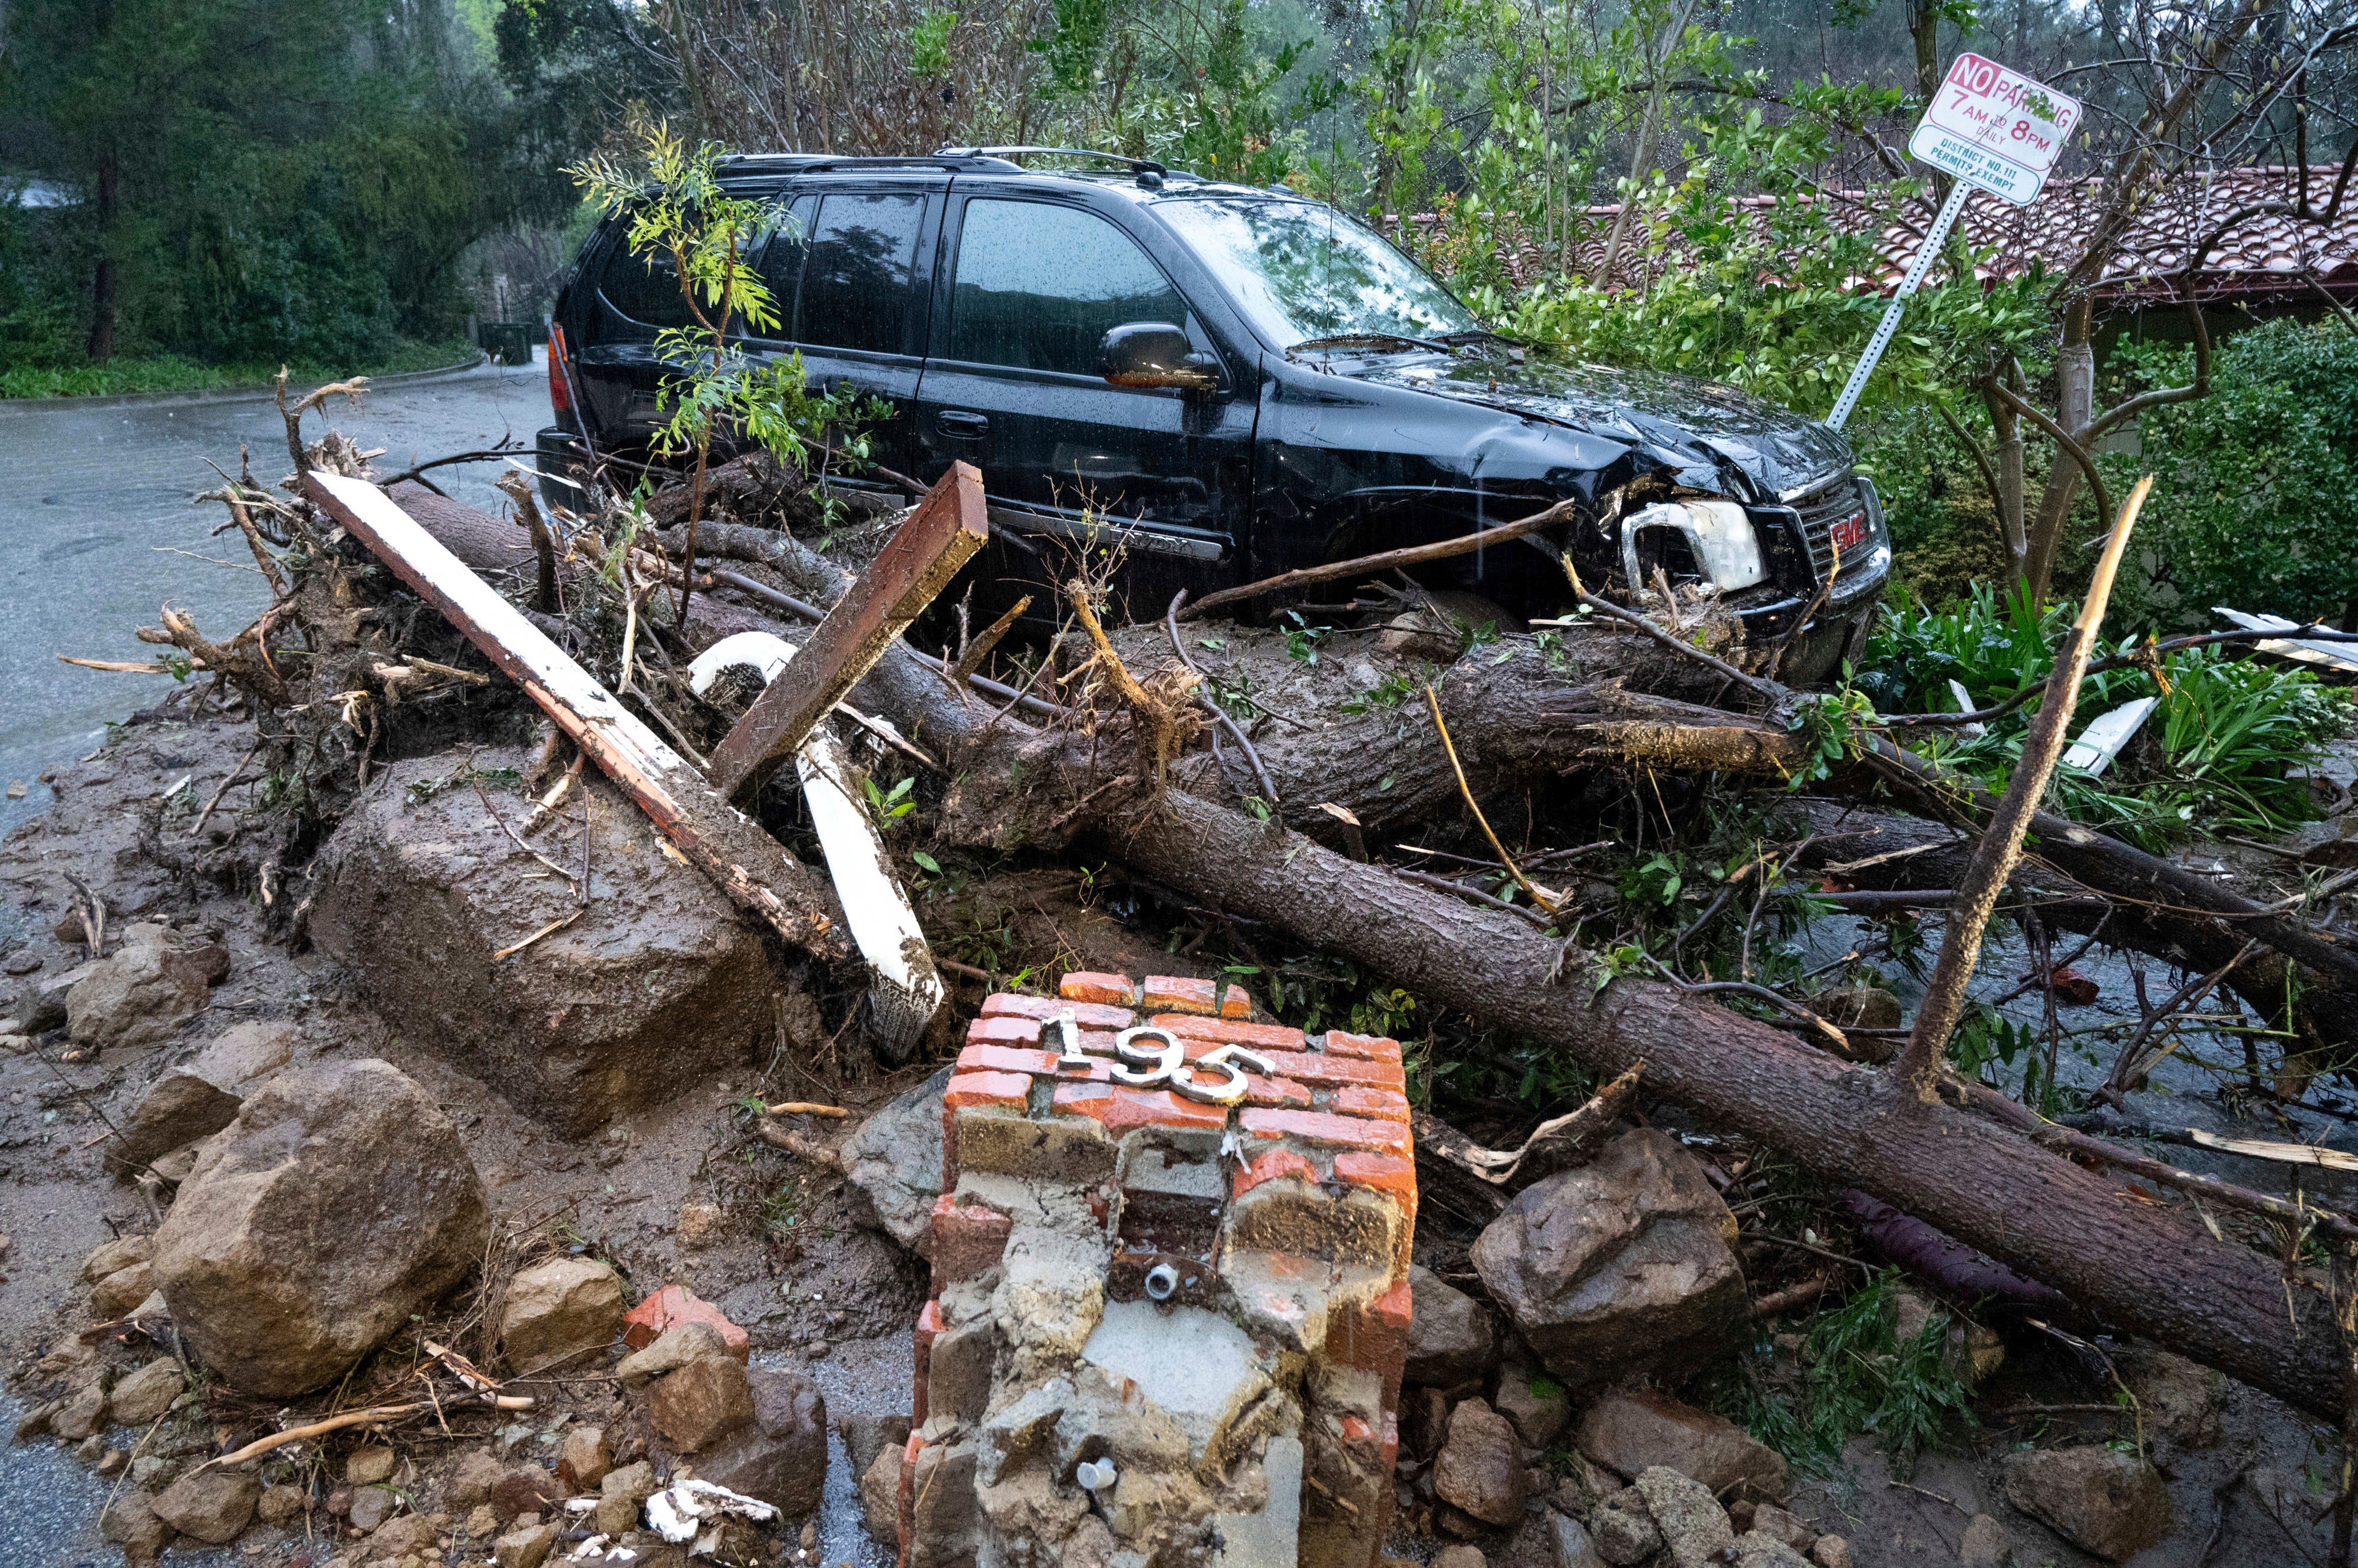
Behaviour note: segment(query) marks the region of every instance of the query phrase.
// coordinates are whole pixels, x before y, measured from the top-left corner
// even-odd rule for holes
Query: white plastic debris
[[[2111,710],[2091,721],[2065,752],[2065,763],[2093,774],[2102,774],[2145,722],[2158,704],[2158,697],[2146,696]]]
[[[1958,706],[1957,710],[1960,714],[1975,711],[1975,705],[1970,694],[1961,682],[1952,678],[1948,683],[1949,688]],[[1977,736],[1985,732],[1985,726],[1978,722],[1959,726],[1960,733],[1968,737]]]
[[[649,1498],[645,1506],[646,1523],[667,1541],[676,1543],[691,1541],[703,1525],[732,1514],[763,1524],[779,1518],[779,1510],[773,1506],[703,1480],[689,1479],[677,1482]]]
[[[849,756],[831,730],[822,723],[797,751],[796,767],[816,829],[855,942],[876,973],[878,982],[871,993],[879,1029],[903,1052],[913,1049],[943,1001],[944,989],[921,925],[895,874],[876,826],[860,801]],[[797,650],[772,633],[747,631],[722,638],[690,664],[690,687],[701,697],[727,668],[751,668],[765,685],[784,670]]]
[[[610,1536],[599,1533],[579,1543],[566,1558],[566,1562],[622,1563],[635,1562],[638,1554],[629,1548],[610,1544]]]
[[[1112,1487],[1118,1478],[1116,1467],[1109,1459],[1094,1461],[1084,1461],[1076,1466],[1075,1478],[1083,1488],[1093,1492]]]

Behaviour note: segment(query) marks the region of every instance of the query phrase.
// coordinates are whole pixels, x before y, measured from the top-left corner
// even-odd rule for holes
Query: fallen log
[[[1563,946],[1506,915],[1435,895],[1292,834],[1176,791],[1095,833],[1098,846],[1148,877],[1373,968],[1431,1004],[1455,1008],[1485,1025],[1557,1044],[1595,1069],[1618,1075],[1644,1061],[1648,1089],[1721,1125],[1779,1148],[1823,1179],[1862,1188],[2070,1296],[2116,1327],[2136,1332],[2321,1416],[2339,1416],[2342,1367],[2327,1293],[2254,1250],[2213,1238],[2182,1213],[2123,1192],[2117,1180],[2055,1155],[1989,1119],[1946,1105],[1919,1106],[1884,1072],[1805,1049],[1781,1032],[1655,982],[1615,979],[1591,1001],[1576,977],[1552,981]]]
[[[741,908],[755,915],[792,946],[834,962],[849,957],[849,946],[828,908],[824,887],[770,835],[738,813],[690,765],[373,484],[313,470],[301,476],[305,493],[434,606],[528,694],[598,766],[638,803],[663,833]]]

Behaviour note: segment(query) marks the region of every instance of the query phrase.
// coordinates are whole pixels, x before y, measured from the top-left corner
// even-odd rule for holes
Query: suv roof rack
[[[964,153],[946,148],[941,154],[911,156],[843,156],[794,152],[730,154],[719,160],[719,168],[728,172],[755,172],[771,169],[781,172],[809,172],[840,168],[913,169],[946,169],[955,172],[1019,172],[1019,166],[998,157],[988,156],[989,148],[980,153]]]
[[[1120,166],[1137,176],[1141,186],[1157,187],[1166,178],[1200,183],[1202,178],[1188,170],[1174,169],[1159,162],[1100,150],[1062,146],[1020,145],[941,148],[938,156],[956,157],[1011,161],[1021,157],[1041,155],[1090,159]]]

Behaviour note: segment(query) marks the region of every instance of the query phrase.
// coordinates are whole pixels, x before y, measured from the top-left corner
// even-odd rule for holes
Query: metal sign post
[[[1841,430],[1897,329],[1908,297],[1915,292],[1960,214],[1970,190],[1981,189],[2019,206],[2036,198],[2082,114],[2081,103],[1981,56],[1960,54],[1910,139],[1910,154],[1954,177],[1951,192],[1920,247],[1825,424]]]

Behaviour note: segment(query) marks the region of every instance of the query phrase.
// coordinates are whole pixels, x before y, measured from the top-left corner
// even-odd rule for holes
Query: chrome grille
[[[1855,473],[1846,471],[1831,476],[1788,501],[1800,515],[1801,531],[1809,551],[1813,579],[1823,583],[1834,554],[1829,535],[1836,524],[1865,513],[1866,501]],[[1845,572],[1868,556],[1871,539],[1845,550],[1844,567]]]

